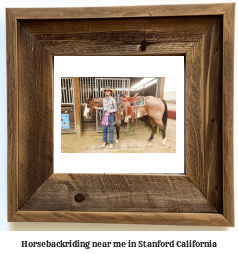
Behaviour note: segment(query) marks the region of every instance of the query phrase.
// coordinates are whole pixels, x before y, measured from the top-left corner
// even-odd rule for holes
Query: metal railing
[[[73,104],[75,103],[74,96],[74,92],[73,79],[71,78],[61,78],[61,104]]]
[[[81,77],[79,78],[80,88],[80,96],[81,104],[85,104],[86,103],[86,99],[90,97],[92,95],[93,98],[100,97],[104,97],[103,88],[107,86],[111,86],[115,91],[114,97],[118,97],[120,94],[121,96],[124,90],[129,97],[130,93],[130,79],[128,78],[109,78],[111,77],[105,78],[101,78],[85,77]]]

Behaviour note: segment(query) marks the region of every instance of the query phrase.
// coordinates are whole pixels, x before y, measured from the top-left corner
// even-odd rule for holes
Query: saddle
[[[132,97],[127,96],[126,98],[125,93],[123,93],[123,97],[120,98],[120,103],[123,104],[125,112],[125,118],[124,122],[128,122],[128,116],[131,115],[132,121],[133,123],[134,121],[135,117],[137,122],[137,114],[138,102],[142,101],[142,96],[139,96],[139,93],[137,93]],[[131,104],[133,108],[133,110],[132,111]]]

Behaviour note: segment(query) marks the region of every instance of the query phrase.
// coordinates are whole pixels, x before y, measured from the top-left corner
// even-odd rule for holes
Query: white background
[[[36,250],[26,249],[19,249],[19,241],[29,239],[37,241],[38,238],[51,239],[56,236],[57,240],[75,238],[91,237],[95,239],[99,237],[106,240],[108,237],[120,240],[134,238],[138,239],[148,238],[152,239],[157,238],[168,237],[170,240],[185,237],[189,239],[200,239],[207,240],[211,239],[220,243],[219,248],[215,249],[176,249],[176,253],[185,252],[204,253],[217,253],[217,251],[228,251],[231,253],[236,253],[238,248],[237,246],[238,226],[231,228],[222,227],[174,226],[142,225],[109,224],[75,223],[7,223],[7,213],[6,209],[7,205],[7,151],[7,126],[6,122],[7,116],[6,103],[6,65],[5,18],[5,7],[69,7],[92,6],[144,5],[165,4],[180,4],[203,3],[212,3],[235,2],[228,0],[212,0],[206,1],[202,0],[198,1],[194,0],[186,1],[157,0],[151,1],[140,0],[135,1],[131,0],[109,1],[104,0],[96,1],[56,0],[58,1],[42,0],[37,0],[33,1],[29,0],[1,0],[0,7],[0,41],[1,45],[0,52],[0,106],[1,112],[0,137],[0,167],[1,173],[0,182],[0,227],[2,231],[26,231],[24,232],[2,232],[0,236],[1,247],[4,253],[10,253],[12,249],[20,253],[32,253],[47,252],[49,251],[40,249]],[[238,150],[237,133],[238,110],[237,101],[237,71],[235,74],[235,95],[234,106],[235,110],[234,119],[234,151],[236,155]],[[237,200],[237,185],[238,181],[237,176],[238,156],[234,156],[235,170],[235,187],[236,201],[235,205],[237,218],[238,213]],[[44,232],[43,236],[38,232],[27,232],[30,231],[67,231],[71,230],[73,232]],[[237,61],[237,50],[235,50],[235,69],[238,70]],[[106,232],[79,232],[77,231],[104,231]],[[238,24],[236,18],[236,39],[237,35]],[[162,250],[149,250],[157,253]],[[128,231],[140,231],[134,233]],[[61,252],[67,252],[63,248]],[[75,250],[76,254],[81,250]],[[143,251],[146,251],[142,248],[139,253]],[[160,232],[162,231],[172,231],[170,232]],[[236,14],[238,13],[236,5]],[[140,232],[142,231],[151,231],[149,232]],[[107,231],[115,231],[108,233]],[[218,232],[210,232],[212,231],[220,231]],[[229,233],[224,231],[230,231]]]
[[[184,173],[184,56],[145,56],[141,57],[135,56],[98,56],[82,57],[54,57],[54,105],[55,112],[54,119],[54,172],[61,173]],[[114,153],[98,153],[61,153],[61,131],[60,127],[61,113],[61,109],[60,105],[61,101],[61,77],[175,77],[176,83],[176,153],[126,153],[122,154]],[[121,168],[121,163],[115,164],[119,157],[126,161],[126,167]],[[112,167],[106,167],[102,161],[106,161],[108,165],[115,165]],[[159,138],[162,146],[162,137]],[[144,68],[145,64],[149,68]]]

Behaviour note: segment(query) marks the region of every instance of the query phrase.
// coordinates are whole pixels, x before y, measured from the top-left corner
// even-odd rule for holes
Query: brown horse
[[[87,118],[91,119],[93,113],[96,111],[94,107],[96,106],[99,107],[103,107],[103,99],[102,97],[92,98],[92,96],[90,96],[90,98],[86,100],[87,104],[87,107],[85,108],[84,115]],[[118,143],[119,137],[120,128],[121,120],[121,115],[122,109],[120,106],[114,114],[115,116],[115,121],[117,133],[117,137],[115,138],[115,142]],[[89,107],[89,109],[86,108]]]
[[[148,114],[152,128],[152,132],[150,137],[148,141],[152,141],[157,126],[159,127],[162,133],[163,143],[161,144],[165,145],[166,143],[166,136],[167,114],[167,105],[165,101],[160,99],[153,96],[145,96],[145,105],[143,106],[138,106],[136,110],[136,118],[140,118]],[[100,98],[92,98],[88,99],[87,104],[87,106],[90,106],[89,112],[84,116],[91,118],[92,114],[95,110],[94,106],[103,107],[103,98],[99,97]],[[115,114],[117,137],[115,138],[115,142],[118,143],[119,138],[120,126],[122,113],[122,109],[123,108],[119,107]],[[130,114],[127,118],[131,118]]]

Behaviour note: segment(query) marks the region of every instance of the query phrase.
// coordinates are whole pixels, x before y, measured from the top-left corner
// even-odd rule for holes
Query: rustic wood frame
[[[7,32],[7,80],[8,102],[8,220],[12,222],[34,222],[38,221],[53,222],[139,223],[144,224],[234,226],[233,144],[233,83],[234,61],[234,30],[235,4],[225,4],[114,7],[92,8],[34,8],[22,9],[11,8],[6,10]],[[149,175],[53,174],[53,57],[57,55],[184,55],[186,59],[185,140],[185,161],[186,175]]]

